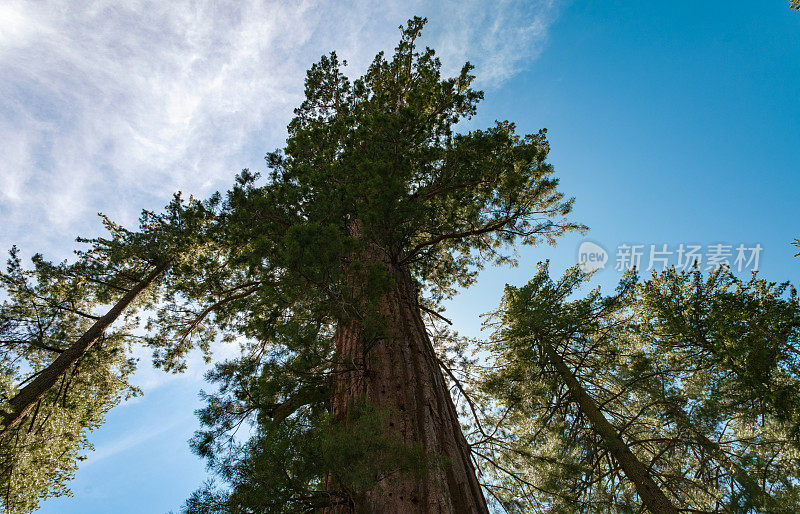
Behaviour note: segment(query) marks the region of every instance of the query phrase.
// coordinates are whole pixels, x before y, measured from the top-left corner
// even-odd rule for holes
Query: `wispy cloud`
[[[81,465],[82,470],[83,469],[106,459],[134,448],[167,432],[175,428],[186,424],[186,417],[181,418],[177,418],[165,423],[159,423],[155,428],[149,425],[127,434],[117,439],[98,446],[94,451],[88,453],[86,460]]]
[[[0,196],[0,245],[7,247],[12,243],[64,257],[74,235],[91,235],[98,228],[93,214],[100,210],[125,223],[133,223],[141,208],[159,208],[176,189],[202,196],[228,186],[234,173],[244,167],[261,168],[263,153],[280,144],[293,107],[300,98],[305,69],[322,54],[334,48],[352,64],[354,74],[362,70],[378,49],[391,49],[397,37],[396,27],[415,13],[430,17],[426,43],[438,50],[448,69],[455,70],[467,59],[477,64],[483,87],[493,87],[508,79],[538,55],[557,10],[553,1],[446,2],[326,2],[318,1],[268,2],[251,0],[233,3],[176,1],[170,2],[101,0],[96,2],[47,0],[40,2],[5,2],[0,5]]]
[[[154,367],[152,363],[152,353],[151,349],[137,345],[133,350],[132,357],[138,359],[138,365],[135,373],[131,379],[131,383],[140,389],[145,394],[129,400],[127,404],[138,403],[149,393],[157,389],[179,381],[196,385],[198,390],[203,386],[205,373],[213,367],[213,363],[207,363],[199,350],[191,351],[186,359],[186,369],[180,373],[169,373]],[[212,342],[210,349],[216,363],[241,355],[241,344],[237,342],[218,342]]]

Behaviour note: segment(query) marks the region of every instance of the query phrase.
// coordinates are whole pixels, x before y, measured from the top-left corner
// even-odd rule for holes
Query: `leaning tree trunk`
[[[37,374],[35,378],[18,392],[7,404],[9,411],[2,415],[1,421],[0,438],[4,437],[14,429],[37,403],[58,381],[65,373],[83,357],[102,336],[107,328],[116,321],[125,309],[162,273],[168,268],[166,263],[155,267],[150,273],[137,283],[101,317],[79,338],[59,355],[55,360]]]
[[[342,367],[337,379],[331,411],[336,419],[345,420],[355,404],[364,400],[387,412],[388,431],[406,445],[420,445],[429,456],[443,457],[441,465],[430,465],[422,480],[405,473],[385,480],[356,500],[356,505],[337,506],[326,511],[335,514],[354,512],[399,513],[487,513],[488,509],[471,459],[469,446],[461,430],[456,410],[420,314],[417,290],[407,269],[393,269],[398,286],[380,301],[380,313],[389,334],[385,337],[366,345],[361,328],[356,321],[340,324],[335,335],[336,349]],[[329,489],[336,489],[335,481],[329,477]]]
[[[600,435],[612,456],[619,464],[625,474],[633,483],[645,507],[653,514],[677,514],[678,510],[656,483],[649,470],[630,449],[620,436],[615,427],[608,421],[596,402],[583,387],[563,359],[547,341],[542,342],[543,350],[561,378],[565,382],[572,401],[579,406],[581,412],[595,431]]]

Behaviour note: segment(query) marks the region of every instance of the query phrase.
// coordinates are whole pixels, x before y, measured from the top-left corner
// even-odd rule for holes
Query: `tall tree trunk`
[[[138,296],[143,291],[169,266],[165,263],[158,266],[132,288],[85,332],[77,341],[64,351],[48,366],[44,369],[27,385],[20,390],[8,403],[11,410],[2,416],[2,431],[0,431],[0,438],[4,437],[14,429],[37,403],[78,360],[88,352],[91,348],[101,337],[105,331]]]
[[[365,400],[388,412],[388,430],[406,445],[420,445],[428,455],[444,457],[442,466],[431,465],[423,479],[404,474],[384,480],[357,501],[357,505],[338,506],[327,511],[331,513],[365,512],[386,513],[489,513],[473,464],[468,444],[462,432],[454,405],[420,314],[417,291],[407,268],[393,269],[398,286],[380,301],[380,313],[388,330],[388,336],[369,344],[365,343],[361,328],[357,322],[344,323],[338,327],[335,337],[337,353],[341,363],[352,363],[349,367],[343,364],[335,386],[332,411],[336,419],[345,420],[356,402]],[[329,480],[329,487],[333,490],[337,486]]]
[[[678,510],[657,485],[646,467],[636,456],[618,434],[616,429],[606,418],[594,400],[586,391],[562,358],[548,342],[542,341],[543,349],[559,375],[566,384],[572,401],[578,405],[582,413],[596,432],[602,437],[610,453],[619,464],[625,474],[633,483],[645,507],[654,514],[677,514]]]

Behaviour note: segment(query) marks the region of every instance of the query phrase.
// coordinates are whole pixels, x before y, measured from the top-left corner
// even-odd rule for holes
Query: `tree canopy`
[[[588,277],[575,267],[554,283],[546,266],[523,288],[508,287],[501,309],[494,314],[493,358],[480,385],[499,410],[490,420],[501,416],[500,435],[482,442],[487,461],[514,473],[495,472],[497,495],[513,511],[526,512],[533,506],[548,511],[637,512],[643,495],[627,464],[638,462],[646,468],[646,476],[676,508],[707,512],[793,512],[798,504],[798,436],[796,416],[799,377],[797,351],[800,305],[794,288],[756,278],[744,282],[722,267],[704,276],[701,271],[677,272],[672,268],[641,282],[633,273],[622,280],[616,294],[604,298],[597,289],[584,298],[570,299]],[[629,451],[628,455],[614,447],[621,441]],[[663,511],[644,502],[651,512]]]
[[[206,378],[215,385],[198,414],[202,426],[190,444],[215,476],[188,498],[183,510],[194,513],[329,512],[794,512],[800,502],[798,456],[800,449],[800,377],[797,358],[800,306],[794,287],[757,278],[743,280],[724,267],[710,272],[669,270],[645,280],[630,272],[611,296],[595,289],[581,299],[577,290],[591,278],[575,267],[554,281],[545,263],[526,286],[507,286],[501,304],[487,322],[494,334],[488,341],[460,338],[443,315],[443,302],[473,283],[482,266],[514,263],[517,245],[553,244],[565,233],[587,229],[570,219],[573,200],[562,195],[548,158],[546,131],[519,135],[514,124],[505,120],[485,129],[459,131],[484,95],[473,88],[472,67],[468,62],[455,77],[443,78],[435,52],[418,44],[425,19],[414,18],[401,28],[400,42],[390,56],[379,52],[363,76],[350,81],[336,52],[322,57],[307,73],[304,99],[289,124],[285,147],[266,154],[267,176],[243,170],[229,191],[201,201],[176,196],[162,213],[144,212],[137,230],[128,230],[104,218],[108,237],[87,240],[73,262],[53,263],[38,254],[27,269],[14,248],[0,282],[4,294],[0,314],[0,391],[4,406],[0,437],[0,501],[8,512],[32,512],[42,498],[68,493],[67,482],[90,446],[88,436],[113,406],[139,391],[129,383],[132,345],[149,347],[155,365],[173,373],[183,371],[188,353],[197,348],[209,359],[212,342],[238,343],[240,356],[216,364]]]

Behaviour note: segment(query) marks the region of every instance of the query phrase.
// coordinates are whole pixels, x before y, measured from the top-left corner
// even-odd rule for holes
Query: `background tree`
[[[700,272],[682,273],[668,270],[644,283],[637,290],[634,331],[650,364],[659,372],[653,375],[655,382],[641,381],[640,386],[655,388],[656,397],[664,400],[664,412],[667,418],[692,436],[726,471],[733,483],[728,486],[728,501],[740,510],[757,509],[767,512],[791,512],[798,503],[798,489],[792,477],[797,476],[798,412],[800,373],[797,347],[800,325],[800,310],[796,290],[787,283],[777,284],[755,277],[743,282],[724,267],[703,276]]]
[[[677,508],[708,512],[792,512],[798,503],[796,449],[793,414],[783,406],[787,386],[796,392],[798,302],[794,291],[755,279],[743,283],[724,268],[703,277],[700,272],[678,273],[672,269],[639,284],[634,274],[626,277],[615,295],[603,298],[596,289],[586,298],[570,300],[577,286],[588,278],[577,269],[570,270],[559,282],[553,282],[544,267],[524,288],[508,287],[503,305],[497,313],[492,365],[483,382],[484,390],[503,407],[495,417],[502,419],[503,430],[476,443],[494,480],[489,487],[509,510],[524,512],[531,508],[557,512],[638,511],[640,503],[652,512],[669,512]],[[666,507],[642,488],[639,465],[644,465],[645,476],[673,505]]]
[[[204,206],[194,200],[184,204],[177,196],[164,213],[144,212],[138,231],[129,231],[103,218],[110,237],[82,241],[89,244],[89,250],[78,252],[76,262],[53,264],[37,254],[33,257],[32,268],[24,269],[16,248],[12,249],[6,273],[0,274],[0,283],[5,297],[0,309],[0,357],[2,364],[2,430],[0,434],[0,500],[8,512],[26,512],[34,510],[40,499],[53,495],[69,494],[66,485],[84,451],[90,448],[87,437],[89,431],[99,425],[110,408],[138,391],[127,382],[136,364],[129,358],[131,345],[142,340],[135,331],[138,325],[137,312],[154,307],[164,289],[164,280],[169,275],[171,284],[177,282],[184,268],[194,269],[208,248],[197,242],[209,239],[204,233],[213,201]]]
[[[13,249],[7,272],[2,277],[4,291],[9,297],[0,310],[0,323],[2,327],[3,403],[6,419],[16,419],[16,423],[8,428],[0,444],[0,484],[4,511],[12,513],[30,512],[35,509],[40,499],[53,495],[68,494],[65,483],[72,475],[84,451],[89,448],[87,432],[101,423],[106,412],[122,399],[137,392],[126,380],[135,366],[127,357],[128,340],[125,336],[130,324],[105,333],[93,351],[85,354],[56,377],[53,388],[44,388],[33,400],[28,411],[17,411],[9,401],[20,396],[18,392],[43,372],[96,322],[92,313],[98,293],[90,282],[69,276],[75,267],[63,265],[57,266],[35,257],[33,270],[24,270],[16,253]]]

